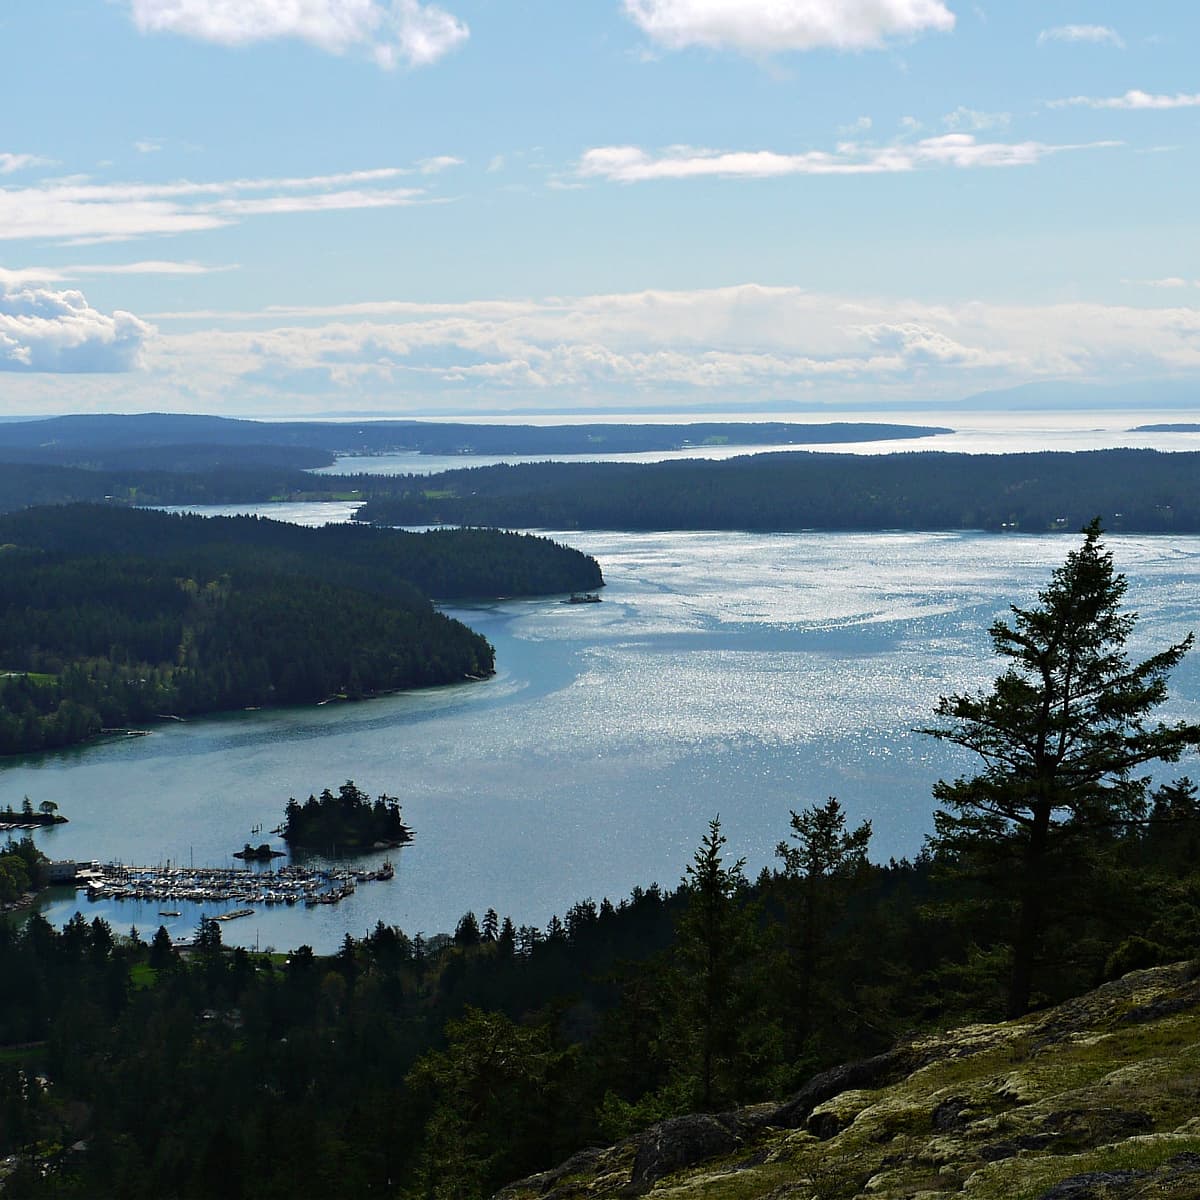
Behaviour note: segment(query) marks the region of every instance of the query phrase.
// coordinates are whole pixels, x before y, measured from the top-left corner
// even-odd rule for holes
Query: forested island
[[[0,755],[75,744],[108,729],[240,707],[318,702],[339,695],[354,700],[381,692],[481,678],[494,670],[493,650],[485,639],[435,609],[430,599],[551,594],[603,586],[595,560],[544,538],[474,529],[412,534],[339,526],[311,529],[253,518],[209,518],[98,506],[62,506],[26,510],[0,518]]]
[[[357,520],[385,525],[426,524],[492,524],[524,528],[653,530],[676,529],[798,530],[975,529],[1035,532],[1076,529],[1098,513],[1112,531],[1193,532],[1200,530],[1200,453],[1161,453],[1145,449],[993,455],[930,452],[873,456],[788,452],[712,461],[656,463],[545,463],[491,466],[395,480],[393,496],[376,495],[357,511]]]
[[[334,793],[327,787],[319,796],[311,795],[302,805],[294,797],[288,800],[280,833],[290,847],[336,852],[351,853],[374,847],[397,847],[412,841],[412,832],[403,820],[398,798],[382,794],[373,801],[351,781],[347,781]]]

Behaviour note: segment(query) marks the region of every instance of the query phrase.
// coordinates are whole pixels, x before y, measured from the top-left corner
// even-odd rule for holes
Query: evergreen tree
[[[747,904],[743,858],[729,864],[722,854],[727,838],[722,834],[719,817],[713,817],[682,883],[687,903],[677,925],[675,1002],[668,1039],[672,1044],[676,1085],[681,1074],[694,1084],[694,1101],[707,1110],[743,1096],[752,1056],[746,1038],[755,1029],[748,1019],[749,1011],[761,997],[754,985],[757,946],[756,911]]]
[[[169,970],[178,965],[178,957],[169,934],[165,927],[160,924],[150,944],[149,965],[156,970]]]
[[[1056,893],[1072,876],[1087,877],[1087,859],[1098,842],[1144,817],[1149,779],[1135,773],[1151,761],[1176,762],[1184,750],[1200,745],[1200,726],[1186,723],[1147,725],[1147,715],[1167,698],[1167,676],[1192,646],[1192,635],[1133,665],[1124,649],[1137,617],[1121,609],[1127,586],[1102,543],[1098,520],[1086,527],[1082,546],[1070,553],[1032,609],[1012,607],[1012,621],[996,620],[989,632],[995,652],[1010,663],[987,692],[943,696],[935,710],[942,723],[923,732],[976,753],[984,765],[977,775],[937,783],[934,849],[946,862],[988,875],[1012,908],[1006,939],[1011,957],[1006,1008],[1013,1017],[1028,1010],[1039,967],[1039,952],[1048,921],[1063,898]]]
[[[489,907],[485,913],[481,932],[482,940],[488,942],[495,942],[498,936],[499,924],[498,914],[494,908]]]
[[[822,963],[827,950],[830,929],[841,907],[848,884],[867,869],[867,851],[872,831],[869,819],[852,831],[847,831],[846,816],[836,798],[830,797],[826,804],[791,813],[791,840],[796,844],[780,841],[775,855],[783,861],[783,875],[791,886],[787,902],[787,955],[789,971],[794,981],[794,1030],[801,1046],[811,1031],[815,999],[822,976]]]
[[[455,943],[460,946],[475,946],[480,942],[481,936],[477,919],[473,911],[469,911],[460,918],[455,931],[454,938]]]
[[[570,1071],[571,1055],[555,1047],[545,1025],[518,1025],[500,1013],[488,1013],[469,1006],[463,1016],[446,1024],[446,1049],[430,1051],[418,1060],[405,1081],[408,1089],[427,1110],[422,1151],[417,1167],[417,1187],[410,1193],[414,1200],[478,1200],[504,1182],[554,1160],[557,1125],[562,1121],[564,1096],[559,1078]]]
[[[512,958],[515,952],[516,944],[516,934],[511,917],[507,915],[503,920],[498,937],[498,951],[501,958],[506,959]]]

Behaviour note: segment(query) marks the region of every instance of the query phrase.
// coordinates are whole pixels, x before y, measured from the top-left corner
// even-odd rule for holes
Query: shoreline
[[[148,728],[104,728],[82,739],[64,745],[19,751],[9,754],[0,754],[0,763],[11,762],[23,758],[74,750],[109,739],[115,741],[152,736],[157,728],[169,722],[181,724],[247,713],[291,711],[324,707],[330,704],[354,703],[466,684],[484,682],[497,676],[495,667],[486,675],[467,674],[452,680],[372,691],[355,697],[344,694],[329,696],[321,700],[292,704],[247,705],[239,708],[224,708],[190,714],[186,717],[164,713]],[[0,831],[39,827],[65,823],[69,820],[63,816],[51,821],[42,820],[39,813],[30,818],[21,813],[14,813],[21,821],[10,825],[0,822]]]

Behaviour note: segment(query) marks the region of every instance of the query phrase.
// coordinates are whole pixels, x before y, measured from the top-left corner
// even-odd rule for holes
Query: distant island
[[[280,835],[292,847],[329,852],[348,853],[373,848],[395,848],[412,841],[412,832],[402,819],[400,803],[396,797],[381,794],[374,801],[349,779],[335,794],[327,787],[318,796],[310,795],[302,805],[294,797],[288,800]]]
[[[0,424],[0,461],[74,466],[97,470],[123,470],[133,466],[164,471],[196,471],[221,466],[327,466],[338,455],[362,455],[409,451],[421,454],[578,454],[673,450],[702,445],[807,445],[926,437],[953,432],[947,427],[875,422],[756,422],[602,423],[544,425],[398,420],[351,422],[265,422],[200,415],[150,413],[126,415],[82,414]]]
[[[1162,423],[1160,424],[1149,424],[1134,427],[1133,432],[1182,432],[1187,433],[1200,432],[1200,424],[1194,423]]]
[[[921,438],[953,432],[946,427],[864,422],[712,422],[661,424],[512,425],[410,421],[320,422],[259,422],[207,416],[152,413],[132,415],[80,415],[0,423],[0,513],[43,504],[87,502],[148,506],[336,500],[361,501],[393,491],[392,477],[369,474],[313,474],[311,469],[331,466],[338,456],[372,456],[403,451],[418,455],[573,455],[668,451],[700,447],[816,445]]]
[[[357,511],[356,520],[384,525],[431,524],[497,525],[512,528],[652,530],[803,530],[974,529],[1015,532],[1076,531],[1098,514],[1112,532],[1200,532],[1200,453],[1117,449],[992,455],[937,452],[872,455],[784,452],[710,461],[655,463],[538,463],[484,467],[397,481],[394,495],[374,497]]]
[[[122,729],[175,717],[261,706],[314,703],[333,698],[360,699],[391,691],[485,678],[494,671],[494,650],[486,639],[434,608],[431,595],[441,599],[560,594],[604,586],[596,560],[544,538],[479,529],[442,530],[420,535],[343,525],[313,529],[252,518],[207,518],[101,506],[55,506],[0,516],[0,755],[73,745],[108,729]]]

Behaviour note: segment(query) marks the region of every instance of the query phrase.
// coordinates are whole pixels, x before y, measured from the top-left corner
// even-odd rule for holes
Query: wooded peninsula
[[[97,505],[28,509],[0,520],[0,755],[76,744],[104,730],[242,707],[316,702],[339,696],[348,699],[487,676],[494,670],[494,653],[486,639],[436,610],[430,598],[455,599],[558,593],[603,586],[595,560],[543,538],[473,528],[416,534],[341,526],[311,529],[253,518],[207,518]]]

